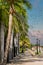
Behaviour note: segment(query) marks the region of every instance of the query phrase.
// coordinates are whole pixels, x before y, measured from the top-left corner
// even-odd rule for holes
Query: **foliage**
[[[21,29],[23,32],[23,29],[25,33],[28,29],[27,14],[26,8],[31,9],[32,7],[29,1],[27,0],[17,0],[19,1],[15,0],[3,0],[5,1],[1,0],[0,1],[0,9],[2,10],[0,18],[1,16],[2,18],[2,22],[3,20],[5,27],[6,25],[8,29],[8,20],[9,16],[8,18],[10,5],[14,4],[12,5],[14,6],[12,6],[14,10],[13,19],[13,26],[16,32],[21,32]]]
[[[0,9],[1,9],[1,15],[0,15],[1,21],[0,22],[4,22],[4,24],[6,28],[5,29],[9,30],[8,28],[8,24],[9,22],[8,22],[9,21],[9,14],[11,13],[13,15],[13,20],[12,23],[13,23],[12,27],[10,27],[10,24],[9,27],[10,27],[10,31],[12,31],[13,28],[14,28],[14,32],[16,36],[17,33],[20,33],[20,39],[25,47],[26,44],[24,45],[25,42],[28,43],[29,41],[28,41],[28,38],[26,38],[28,31],[29,26],[28,26],[28,21],[27,21],[27,10],[26,9],[28,8],[28,9],[31,9],[31,5],[30,2],[28,0],[0,0]],[[9,50],[9,46],[10,44],[9,43],[10,43],[10,36],[11,36],[11,32],[8,32],[10,35],[8,36],[9,38],[7,38],[9,40],[6,42],[7,44],[6,44],[7,49],[6,50],[5,52],[6,55],[5,56],[6,58],[5,59],[7,59],[7,54]],[[9,10],[11,8],[11,11]],[[12,12],[11,12],[12,11]],[[28,44],[27,44],[28,45]],[[23,47],[23,46],[22,47]],[[6,52],[7,52],[7,53]]]

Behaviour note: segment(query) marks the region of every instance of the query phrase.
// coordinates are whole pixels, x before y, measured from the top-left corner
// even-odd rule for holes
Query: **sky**
[[[32,28],[36,30],[43,30],[43,0],[28,0],[31,2],[32,6],[32,10],[29,10],[29,22],[30,28]]]
[[[32,5],[32,9],[28,11],[29,19],[28,21],[29,23],[30,28],[29,31],[31,34],[29,34],[30,36],[31,42],[33,43],[37,42],[35,41],[37,36],[38,38],[39,36],[42,46],[43,44],[43,0],[29,0]]]

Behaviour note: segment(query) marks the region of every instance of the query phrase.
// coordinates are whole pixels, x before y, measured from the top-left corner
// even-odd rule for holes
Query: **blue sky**
[[[31,2],[32,6],[32,10],[29,10],[28,12],[29,16],[29,20],[27,21],[29,21],[30,29],[39,30],[43,30],[43,0],[28,0]]]
[[[40,41],[41,45],[43,45],[43,0],[29,0],[32,5],[32,10],[28,10],[29,19],[28,20],[30,28],[29,30],[29,34],[31,42],[32,43],[34,43],[35,45],[36,41],[37,38],[41,40]],[[41,32],[38,32],[39,31]]]

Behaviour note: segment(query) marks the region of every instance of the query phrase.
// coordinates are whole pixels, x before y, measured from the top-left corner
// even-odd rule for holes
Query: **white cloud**
[[[36,9],[39,5],[40,0],[34,0],[34,5]]]
[[[40,44],[43,45],[43,30],[37,31],[39,30],[29,30],[29,35],[31,43],[36,43],[36,40],[37,38],[40,39]]]
[[[39,31],[35,30],[31,30],[29,31],[31,34],[31,36],[38,37],[38,38],[42,38],[43,36],[43,30]]]

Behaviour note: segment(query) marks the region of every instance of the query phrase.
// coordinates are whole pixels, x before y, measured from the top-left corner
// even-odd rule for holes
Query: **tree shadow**
[[[42,61],[43,61],[43,60],[39,59],[33,59],[31,58],[27,59],[21,58],[23,59],[19,58],[14,59],[11,63],[13,62],[13,64],[20,64],[28,62],[33,62],[40,61],[38,62]]]

